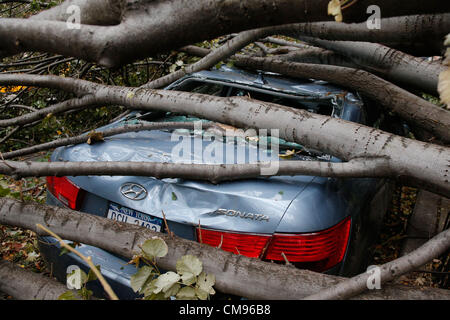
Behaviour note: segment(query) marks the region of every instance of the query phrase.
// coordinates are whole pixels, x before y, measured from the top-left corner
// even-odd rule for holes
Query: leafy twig
[[[35,225],[49,234],[58,240],[61,245],[62,246],[71,252],[77,255],[84,261],[88,264],[91,269],[95,274],[101,283],[103,287],[108,294],[112,300],[119,300],[117,296],[114,292],[110,286],[106,281],[103,276],[92,262],[92,261],[91,257],[86,257],[82,254],[64,242],[60,237],[50,230],[46,228],[40,224]]]

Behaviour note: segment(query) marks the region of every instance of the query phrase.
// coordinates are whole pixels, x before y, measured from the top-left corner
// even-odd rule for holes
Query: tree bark
[[[195,124],[192,122],[165,122],[161,123],[144,123],[133,125],[126,124],[116,128],[108,129],[101,131],[102,138],[129,132],[137,132],[145,130],[172,129],[178,129],[183,128],[190,129],[194,129]],[[65,146],[86,143],[89,136],[89,134],[84,134],[74,137],[57,139],[46,143],[8,152],[2,154],[3,159],[9,159],[55,148]],[[218,124],[202,123],[202,128],[206,130],[212,127],[216,127]]]
[[[157,265],[166,270],[176,270],[176,261],[184,255],[190,254],[196,256],[202,261],[205,272],[215,275],[216,280],[215,287],[222,292],[246,297],[252,299],[282,299],[286,300],[299,299],[320,291],[345,279],[345,278],[322,274],[266,262],[237,255],[203,244],[160,233],[156,233],[148,229],[66,209],[31,203],[22,203],[16,200],[4,198],[0,198],[0,223],[30,229],[41,235],[41,230],[35,227],[37,223],[42,224],[63,238],[99,247],[126,258],[131,259],[134,253],[140,253],[140,246],[146,240],[154,236],[162,237],[170,249],[166,257],[157,260]],[[431,288],[427,289],[418,289],[396,285],[387,285],[381,290],[372,290],[358,296],[357,299],[450,299],[450,291]]]
[[[0,37],[3,41],[0,45],[0,56],[27,51],[36,51],[57,53],[90,61],[109,67],[118,66],[154,54],[225,34],[251,29],[289,23],[312,21],[325,21],[333,19],[327,15],[328,0],[253,0],[245,2],[234,0],[220,2],[199,0],[190,0],[188,7],[185,0],[153,1],[141,1],[128,0],[122,13],[122,23],[112,26],[98,26],[82,24],[80,29],[68,29],[65,22],[34,19],[14,19],[6,18],[0,19]],[[371,5],[378,5],[384,17],[423,13],[450,12],[450,4],[437,0],[429,0],[426,4],[420,0],[404,0],[393,3],[389,0],[361,0],[344,10],[344,22],[363,21],[367,19],[366,8]],[[109,3],[123,3],[117,0]]]
[[[60,295],[70,290],[67,287],[57,281],[45,276],[25,270],[5,260],[0,260],[0,291],[4,292],[19,300],[57,300]],[[74,294],[76,296],[75,291]]]
[[[271,28],[262,28],[242,32],[235,37],[228,41],[223,45],[215,50],[211,50],[206,56],[199,61],[193,64],[167,75],[141,86],[143,88],[155,89],[164,87],[188,74],[209,69],[221,61],[226,59],[247,45],[270,32]]]
[[[384,44],[388,46],[400,44],[414,48],[415,43],[421,43],[430,46],[431,52],[438,54],[443,48],[443,39],[450,29],[450,14],[447,9],[447,13],[429,15],[425,14],[393,17],[387,18],[382,11],[381,29],[369,29],[366,22],[356,23],[319,22],[309,22],[293,25],[291,30],[283,33],[295,38],[305,36],[318,38],[328,40],[337,40],[358,41],[380,43]]]
[[[367,126],[283,106],[242,97],[231,97],[227,98],[168,90],[154,90],[138,88],[114,87],[90,83],[88,81],[50,76],[20,75],[0,76],[0,84],[14,82],[24,85],[45,86],[64,88],[72,92],[83,92],[93,90],[95,97],[104,103],[112,105],[123,105],[130,109],[159,110],[193,115],[202,118],[243,128],[269,129],[278,128],[280,137],[288,141],[296,142],[307,147],[325,152],[346,161],[358,158],[384,158],[389,160],[389,166],[397,178],[405,179],[408,183],[419,184],[425,189],[449,197],[450,193],[449,170],[450,152],[449,148],[393,135]],[[279,63],[283,68],[273,68],[273,72],[279,72],[296,76],[300,71],[306,76],[316,77],[315,70],[320,69],[321,65],[301,65],[301,68],[284,68],[284,63]],[[266,60],[250,60],[246,59],[242,60],[256,62],[257,68],[269,70],[264,65]],[[394,96],[386,98],[392,105],[402,98]],[[362,72],[352,70],[349,74],[349,80],[357,76]],[[387,89],[386,94],[395,94]]]
[[[68,11],[69,7],[76,6],[80,9],[80,23],[86,25],[100,25],[107,26],[120,24],[125,6],[125,1],[121,0],[66,0],[59,5],[43,11],[35,15],[30,17],[30,19],[37,20],[57,21],[66,22],[71,15]]]
[[[402,52],[379,44],[366,42],[344,41],[330,41],[300,36],[300,39],[314,45],[333,51],[349,58],[363,69],[367,70],[391,81],[413,87],[436,95],[438,83],[439,74],[446,69],[444,66],[438,63],[431,63],[422,58],[417,58]]]
[[[220,165],[152,162],[56,162],[51,163],[39,162],[24,162],[8,161],[0,162],[0,173],[10,175],[17,179],[24,177],[40,176],[81,176],[94,175],[123,176],[127,175],[156,177],[157,179],[168,178],[179,178],[195,180],[204,180],[216,183],[227,181],[254,178],[262,176],[271,176],[306,175],[330,177],[393,177],[388,159],[375,158],[373,159],[357,159],[344,163],[335,163],[320,161],[283,161],[278,163],[270,162],[261,162],[250,164],[234,164]],[[264,175],[264,169],[274,168]]]
[[[404,119],[417,126],[437,135],[441,139],[446,142],[450,142],[450,112],[431,103],[389,82],[363,70],[344,67],[312,64],[296,63],[264,58],[256,58],[252,57],[235,55],[234,58],[238,66],[251,67],[249,68],[275,72],[293,77],[321,79],[358,91],[381,104],[386,108],[392,110]]]

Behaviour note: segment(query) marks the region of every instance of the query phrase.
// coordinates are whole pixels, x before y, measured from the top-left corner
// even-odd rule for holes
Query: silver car
[[[162,213],[164,211],[170,230],[180,237],[209,244],[237,254],[284,264],[286,259],[298,267],[332,274],[350,276],[365,269],[368,257],[368,250],[375,240],[389,201],[390,185],[383,179],[356,178],[340,179],[309,176],[289,176],[265,177],[214,184],[202,181],[131,176],[80,176],[76,177],[48,177],[48,190],[47,203],[146,227],[159,232],[165,232]],[[252,159],[263,160],[338,161],[335,157],[278,138],[267,133],[264,148],[261,143],[264,137],[227,136],[211,138],[212,133],[207,130],[176,130],[162,129],[119,134],[94,145],[83,144],[57,148],[51,156],[51,161],[143,161],[176,162],[174,158],[182,143],[200,146],[200,150],[221,149],[221,158],[206,152],[184,148],[182,159],[198,163],[231,163],[248,162]],[[358,95],[322,81],[290,79],[269,73],[252,73],[233,68],[222,67],[211,71],[204,71],[189,75],[170,85],[167,90],[187,91],[222,96],[246,96],[364,124],[370,124],[362,98]],[[83,244],[78,250],[93,257],[94,263],[101,265],[101,270],[120,298],[133,298],[137,295],[130,288],[130,276],[136,272],[136,268],[127,264],[125,260],[101,249]],[[61,281],[65,281],[68,267],[74,264],[88,271],[87,266],[74,254],[60,255],[55,239],[46,236],[40,250],[47,261],[53,264],[53,272]],[[127,116],[96,131],[132,123],[188,121],[208,122],[191,116],[161,112],[144,112],[137,110]],[[103,291],[94,282],[90,288],[99,293]]]

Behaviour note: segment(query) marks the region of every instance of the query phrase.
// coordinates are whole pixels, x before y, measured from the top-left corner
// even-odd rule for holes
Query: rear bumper
[[[84,255],[91,257],[94,265],[100,265],[101,272],[116,294],[121,299],[134,299],[140,296],[131,289],[130,280],[131,276],[137,272],[136,266],[127,264],[128,261],[99,248],[83,244],[75,248]],[[46,261],[51,272],[60,282],[66,283],[68,268],[72,266],[76,266],[88,273],[90,268],[83,260],[73,253],[67,253],[60,256],[61,248],[57,240],[52,237],[40,237],[38,242],[40,251]],[[87,288],[94,292],[95,296],[100,297],[105,297],[105,293],[103,288],[98,280],[88,282]],[[62,206],[60,202],[51,194],[47,192],[47,204],[58,206]]]
[[[137,272],[135,265],[128,265],[127,260],[112,254],[102,249],[88,245],[80,244],[82,245],[75,248],[84,255],[92,257],[93,264],[100,265],[101,272],[116,294],[119,298],[124,300],[135,299],[140,296],[132,290],[130,283],[131,276]],[[75,266],[88,273],[90,268],[83,260],[73,253],[67,253],[60,256],[61,248],[57,240],[52,237],[39,237],[39,250],[47,262],[52,273],[60,282],[66,283],[67,275],[68,271]],[[87,288],[93,291],[95,296],[107,298],[103,288],[98,280],[91,281],[87,284]],[[51,194],[47,192],[47,204],[57,206],[63,207],[61,203]],[[338,275],[341,268],[341,263],[323,273]]]
[[[84,245],[75,248],[85,256],[90,256],[95,265],[100,265],[101,273],[119,298],[124,300],[137,298],[139,295],[132,291],[130,284],[130,277],[138,271],[134,265],[127,265],[127,261],[119,258],[101,249],[95,247]],[[52,237],[41,237],[39,240],[39,249],[44,258],[47,262],[52,273],[61,283],[66,283],[67,274],[69,270],[73,270],[73,266],[78,267],[88,274],[90,267],[76,255],[72,253],[67,253],[60,256],[61,248],[56,239]],[[107,298],[103,288],[98,280],[88,282],[87,288],[93,291],[95,296],[102,298]]]

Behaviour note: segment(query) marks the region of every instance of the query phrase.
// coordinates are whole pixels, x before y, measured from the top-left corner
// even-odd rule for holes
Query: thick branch
[[[295,109],[242,97],[221,97],[168,90],[154,90],[97,85],[90,83],[95,89],[95,97],[110,105],[122,105],[128,108],[152,111],[157,110],[187,114],[237,127],[246,128],[269,129],[278,128],[281,138],[336,156],[344,161],[359,158],[385,157],[390,159],[391,168],[397,177],[407,177],[410,183],[422,183],[422,187],[445,196],[450,196],[450,183],[448,177],[448,168],[450,156],[450,149],[401,137],[359,124],[308,112],[300,109]],[[272,71],[298,76],[298,72],[302,72],[303,76],[320,78],[315,70],[325,67],[320,65],[307,65],[293,66],[280,61]],[[403,95],[395,95],[396,91],[385,88],[379,88],[392,97],[378,97],[387,103],[402,108],[409,100],[402,100]],[[22,75],[17,76],[27,84],[27,76],[36,85],[44,85],[49,82],[56,86],[55,77]],[[75,89],[85,85],[86,81],[64,78],[62,86],[67,87],[71,83]],[[243,58],[247,61],[254,61],[258,69],[265,69],[265,59],[252,60]],[[349,81],[366,72],[350,70],[348,76]],[[321,69],[323,75],[330,69]],[[438,111],[437,115],[442,110],[432,105]],[[439,120],[446,119],[444,113]],[[423,112],[431,117],[433,113]],[[414,96],[420,104],[422,100]],[[365,77],[358,81],[367,81]],[[404,109],[397,111],[406,113]],[[414,117],[414,109],[410,117]]]
[[[147,162],[28,162],[4,161],[0,162],[0,173],[10,175],[16,178],[36,176],[85,176],[90,175],[127,176],[131,175],[138,176],[149,176],[159,178],[179,178],[195,180],[205,180],[215,183],[224,181],[254,178],[262,175],[268,176],[306,175],[332,177],[390,177],[392,173],[387,159],[359,159],[344,163],[336,163],[317,161],[293,161],[271,162],[260,162],[252,164],[226,164],[228,165],[173,163]],[[265,170],[271,173],[264,174]]]
[[[120,23],[121,21],[125,1],[111,0],[66,0],[58,6],[45,10],[29,18],[31,19],[40,20],[62,21],[65,22],[73,13],[71,10],[68,14],[68,8],[72,6],[77,6],[80,10],[80,23],[87,25],[115,25]]]
[[[316,22],[292,25],[292,30],[284,33],[295,38],[303,36],[315,37],[320,39],[335,40],[361,41],[387,44],[394,43],[400,43],[409,44],[414,42],[425,43],[429,43],[438,42],[442,47],[442,40],[450,28],[450,13],[435,14],[431,15],[424,14],[408,16],[400,16],[387,18],[381,10],[381,29],[368,29],[366,21],[358,23]],[[441,12],[449,12],[447,9]]]
[[[100,101],[92,95],[87,95],[81,98],[76,98],[64,101],[56,104],[49,107],[45,108],[16,117],[16,118],[0,120],[0,127],[5,127],[15,125],[15,126],[20,125],[31,123],[37,120],[43,119],[49,115],[52,115],[64,112],[64,111],[82,109],[91,106],[97,105],[102,102]]]
[[[402,52],[379,44],[366,42],[344,41],[330,41],[305,37],[300,37],[303,41],[331,50],[349,58],[355,63],[361,66],[362,68],[380,75],[392,81],[412,86],[431,93],[436,94],[439,74],[446,68],[438,63],[431,63],[421,58],[417,58]]]
[[[184,0],[156,1],[143,1],[129,1],[123,13],[122,23],[114,26],[96,26],[83,24],[80,29],[68,29],[65,22],[31,19],[0,19],[0,37],[2,41],[0,48],[0,55],[29,51],[52,52],[96,62],[109,67],[121,65],[154,54],[225,34],[251,29],[289,23],[312,21],[328,21],[332,18],[326,14],[329,0],[317,0],[312,3],[307,0],[290,1],[286,0],[251,0],[245,2],[234,0],[218,2],[212,1],[192,0],[187,7]],[[367,17],[366,10],[369,5],[379,5],[384,17],[422,13],[450,12],[450,4],[439,0],[430,0],[425,3],[421,0],[405,0],[393,2],[389,0],[359,0],[344,11],[345,21],[364,21]]]
[[[294,77],[305,78],[312,78],[324,80],[346,87],[349,87],[362,93],[381,104],[386,108],[392,110],[406,120],[417,126],[422,128],[435,134],[444,141],[450,141],[450,112],[431,103],[397,86],[366,71],[344,67],[312,64],[296,63],[279,60],[249,57],[237,55],[233,57],[236,61],[237,65],[263,70],[275,72]]]
[[[176,270],[176,261],[187,253],[196,256],[202,261],[205,272],[215,275],[216,279],[215,287],[222,292],[247,297],[251,299],[298,299],[320,291],[343,280],[344,278],[317,273],[265,262],[226,252],[210,246],[160,233],[153,232],[148,229],[66,209],[30,203],[26,204],[12,199],[0,198],[0,224],[14,225],[40,232],[36,227],[37,222],[48,227],[63,238],[99,247],[126,258],[132,259],[134,253],[141,252],[139,247],[146,240],[154,236],[162,237],[168,245],[169,251],[166,257],[159,259],[157,262],[160,267],[167,270]],[[357,299],[450,299],[449,291],[431,288],[418,290],[410,287],[394,285],[387,285],[381,290],[375,290],[359,295]]]
[[[192,122],[164,122],[160,123],[144,123],[133,125],[128,124],[118,127],[101,131],[102,137],[105,138],[111,136],[129,132],[136,132],[146,130],[171,129],[185,128],[188,129],[194,129],[195,124]],[[88,138],[89,134],[83,134],[78,136],[68,138],[64,138],[33,146],[5,153],[2,154],[3,159],[9,159],[55,148],[65,146],[86,143]],[[207,129],[216,125],[217,124],[202,123],[202,128]]]
[[[25,270],[5,260],[0,260],[0,291],[4,292],[20,300],[57,300],[60,295],[68,291],[67,287],[55,280],[33,272]],[[75,291],[74,294],[76,296]]]

